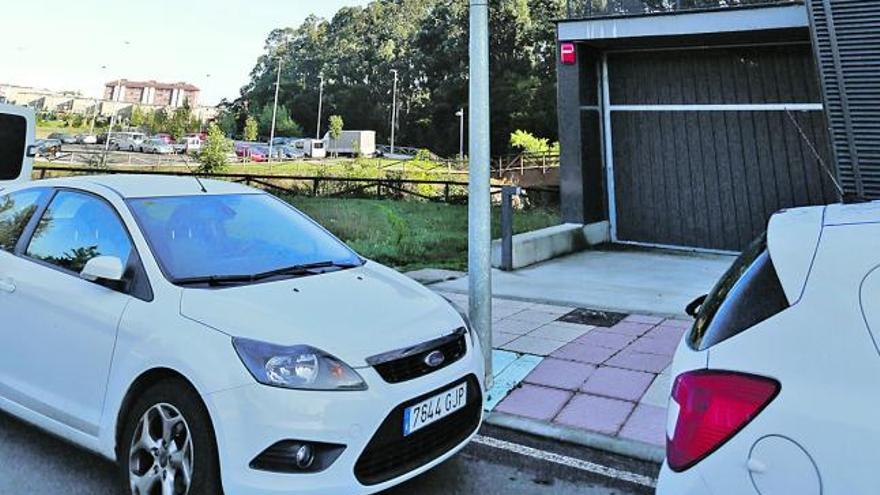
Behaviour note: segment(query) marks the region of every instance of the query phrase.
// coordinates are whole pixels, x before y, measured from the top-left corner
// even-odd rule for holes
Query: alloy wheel
[[[185,419],[178,409],[168,403],[160,403],[149,408],[140,419],[132,439],[129,456],[129,481],[132,495],[187,495],[191,486],[193,473],[193,448],[190,428]]]

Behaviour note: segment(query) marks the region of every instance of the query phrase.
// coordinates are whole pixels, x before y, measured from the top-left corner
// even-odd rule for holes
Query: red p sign
[[[577,61],[575,44],[567,42],[560,45],[560,51],[561,63],[565,65],[574,65]]]

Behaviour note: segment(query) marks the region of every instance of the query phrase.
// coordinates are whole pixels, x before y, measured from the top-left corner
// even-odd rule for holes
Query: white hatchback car
[[[774,215],[765,236],[746,250],[703,302],[699,309],[694,329],[685,337],[676,353],[672,373],[674,380],[669,410],[667,460],[659,476],[658,495],[698,495],[860,494],[877,493],[880,488],[880,466],[878,407],[880,403],[880,206],[880,202],[792,209]]]
[[[364,259],[290,205],[268,194],[232,183],[185,178],[112,176],[26,181],[27,165],[18,164],[0,195],[0,307],[5,331],[15,333],[0,346],[0,408],[118,463],[126,491],[133,494],[235,494],[355,494],[379,492],[430,469],[459,451],[477,431],[482,419],[483,364],[479,345],[463,317],[447,301],[393,270]],[[0,139],[0,155],[24,157],[25,147]],[[19,125],[18,121],[0,113],[0,125]]]

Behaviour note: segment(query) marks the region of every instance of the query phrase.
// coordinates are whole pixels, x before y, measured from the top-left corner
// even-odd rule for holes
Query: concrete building
[[[778,209],[837,201],[841,198],[834,181],[839,174],[834,162],[806,4],[793,0],[569,0],[569,17],[556,25],[560,46],[558,100],[561,155],[561,191],[564,222],[589,225],[611,242],[719,251],[739,251],[764,230],[769,216]]]
[[[177,108],[188,102],[192,108],[198,107],[200,91],[198,87],[184,82],[172,83],[162,83],[154,81],[131,81],[124,79],[107,82],[104,89],[104,100],[119,101],[125,103]]]

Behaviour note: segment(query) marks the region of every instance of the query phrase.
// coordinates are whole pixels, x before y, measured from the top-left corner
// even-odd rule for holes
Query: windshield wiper
[[[347,269],[361,266],[360,264],[336,262],[334,261],[321,261],[311,263],[299,264],[260,273],[252,275],[253,280],[260,280],[277,276],[289,275],[302,276],[315,274],[324,272],[314,272],[324,268],[332,268]]]
[[[299,264],[254,274],[244,275],[217,275],[198,277],[182,278],[173,280],[173,283],[180,285],[190,285],[207,284],[211,286],[216,286],[228,284],[246,284],[278,276],[304,276],[315,275],[323,272],[315,271],[325,268],[333,268],[346,269],[361,266],[361,264],[336,262],[332,261],[322,261],[313,263]]]

